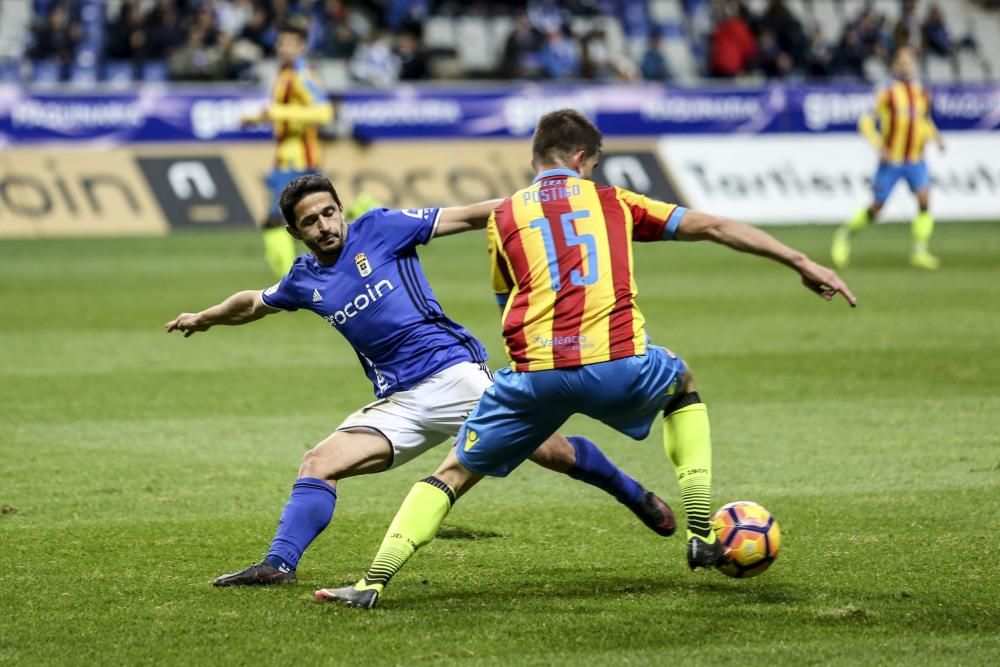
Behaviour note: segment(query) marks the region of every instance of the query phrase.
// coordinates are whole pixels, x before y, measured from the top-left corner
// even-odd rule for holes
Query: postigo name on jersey
[[[331,326],[337,327],[344,324],[351,318],[356,316],[385,295],[395,289],[394,285],[388,280],[382,280],[372,288],[369,284],[365,285],[366,291],[358,294],[340,309],[323,317]]]
[[[570,346],[568,349],[579,350],[594,348],[594,344],[588,343],[586,335],[575,335],[571,336],[558,336],[550,338],[546,338],[541,336],[536,336],[532,339],[543,348]]]
[[[527,204],[532,202],[539,203],[554,201],[564,199],[581,194],[581,186],[577,184],[566,186],[546,187],[546,182],[542,181],[540,190],[528,190],[523,193],[523,203]]]

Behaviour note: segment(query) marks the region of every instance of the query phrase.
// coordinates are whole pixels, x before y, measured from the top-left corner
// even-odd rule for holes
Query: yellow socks
[[[864,208],[859,211],[847,221],[846,226],[847,231],[852,234],[858,232],[870,223],[870,216],[868,208]]]
[[[934,220],[929,211],[920,211],[912,222],[912,226],[913,250],[914,254],[922,253],[926,253],[928,249],[928,244],[933,232]]]
[[[376,589],[380,594],[389,581],[418,549],[432,540],[455,500],[454,491],[443,482],[435,477],[431,476],[415,484],[401,506],[388,530],[369,570],[354,587],[359,590]]]
[[[845,268],[849,265],[851,250],[850,237],[868,225],[871,221],[871,217],[867,208],[863,208],[859,211],[843,225],[837,228],[834,234],[833,243],[831,247],[831,258],[836,268]]]
[[[687,518],[689,539],[693,534],[703,538],[710,543],[715,539],[710,527],[711,509],[711,458],[712,452],[710,428],[706,404],[699,402],[679,408],[664,419],[664,446],[668,457],[674,465]]]
[[[940,261],[928,251],[928,243],[933,231],[934,221],[929,211],[920,211],[913,220],[911,229],[913,240],[913,247],[910,260],[912,265],[918,268],[934,270],[939,267]]]
[[[265,258],[273,273],[279,278],[284,277],[291,267],[296,257],[295,239],[291,237],[283,227],[269,227],[262,230],[265,253]]]

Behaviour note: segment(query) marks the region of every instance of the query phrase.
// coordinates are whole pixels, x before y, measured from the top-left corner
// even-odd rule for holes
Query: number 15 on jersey
[[[575,286],[588,286],[596,283],[599,273],[597,265],[597,246],[595,237],[591,234],[577,234],[573,220],[590,217],[590,212],[585,210],[562,213],[560,219],[563,235],[567,247],[583,246],[586,250],[586,260],[587,270],[586,275],[576,268],[572,269],[570,276],[570,283]],[[547,258],[552,291],[559,292],[562,288],[562,273],[559,264],[559,254],[549,219],[541,217],[531,221],[530,227],[537,230],[541,233]]]

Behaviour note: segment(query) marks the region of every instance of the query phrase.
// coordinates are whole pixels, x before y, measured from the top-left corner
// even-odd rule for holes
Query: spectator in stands
[[[382,4],[389,6],[386,16],[386,24],[393,30],[397,30],[403,33],[408,32],[412,34],[413,26],[419,26],[425,21],[429,13],[431,4],[429,0],[391,0]]]
[[[734,3],[726,3],[717,11],[717,21],[710,37],[709,58],[709,74],[716,77],[731,78],[747,72],[755,58],[757,49],[754,37],[749,27],[739,14],[738,6]]]
[[[175,50],[184,43],[186,36],[177,11],[172,0],[161,0],[150,13],[146,21],[146,31],[148,44],[147,49],[148,56],[155,60],[168,60]]]
[[[350,63],[350,71],[353,78],[358,82],[382,88],[389,87],[398,80],[399,60],[393,52],[388,38],[379,30],[372,30],[363,43],[359,45]]]
[[[874,56],[885,59],[891,51],[891,38],[886,27],[886,17],[875,12],[870,5],[865,5],[852,27],[856,29],[858,37],[865,51],[865,56]]]
[[[322,50],[324,57],[339,59],[350,59],[358,48],[359,42],[358,36],[346,21],[332,25],[328,23]]]
[[[558,0],[528,0],[527,14],[534,28],[544,35],[548,35],[555,31],[560,32],[569,27],[570,13]]]
[[[809,51],[806,64],[806,71],[810,78],[823,79],[828,78],[834,73],[835,63],[835,50],[833,46],[827,39],[821,26],[817,25],[814,30],[810,40]]]
[[[112,59],[132,61],[137,67],[145,60],[147,45],[146,25],[139,0],[129,0],[121,6],[116,20],[106,26],[105,56]]]
[[[217,26],[222,33],[232,38],[238,37],[242,32],[253,14],[254,8],[250,0],[216,0],[214,6]]]
[[[939,6],[935,4],[930,6],[928,13],[922,28],[923,41],[929,53],[943,57],[950,57],[953,53],[954,47],[950,35]]]
[[[200,31],[204,42],[207,46],[212,47],[219,46],[222,36],[216,22],[214,14],[207,5],[202,5],[195,13],[190,28],[191,31]]]
[[[403,81],[421,80],[429,78],[430,74],[426,52],[418,34],[414,29],[406,29],[399,34],[396,40],[396,48],[395,52],[399,62],[399,79]]]
[[[757,41],[757,64],[763,74],[770,79],[778,79],[787,77],[793,71],[795,64],[789,53],[782,49],[775,35],[769,30],[765,29],[760,34]]]
[[[783,76],[805,60],[806,42],[804,30],[801,23],[790,10],[783,0],[769,0],[767,7],[758,20],[759,30],[758,42],[763,43],[763,35],[769,32],[774,42],[774,49],[769,46],[769,50],[774,52],[771,60],[774,64],[774,76]]]
[[[755,36],[760,32],[759,18],[748,6],[745,0],[733,0],[732,4],[735,10],[738,15],[750,29]]]
[[[325,6],[326,29],[322,51],[325,57],[341,59],[350,59],[354,55],[359,43],[358,33],[353,26],[347,7],[341,0],[328,0]]]
[[[553,29],[547,35],[543,46],[539,54],[539,62],[544,76],[550,79],[566,79],[577,78],[581,71],[581,62],[576,43],[565,34],[564,30],[558,29]]]
[[[69,13],[62,4],[54,4],[45,19],[33,27],[31,39],[31,46],[28,52],[29,57],[38,60],[49,60],[57,62],[60,81],[69,79],[70,67],[74,60],[79,42],[82,36],[82,28],[78,22],[71,20]]]
[[[606,32],[601,29],[594,29],[584,35],[580,42],[581,56],[580,76],[585,79],[608,82],[617,79],[624,80],[635,80],[638,75],[635,65],[624,55],[613,52],[608,42]]]
[[[661,47],[661,37],[658,30],[651,32],[647,46],[640,60],[639,68],[643,79],[651,81],[668,81],[671,77],[667,61]]]
[[[867,57],[868,51],[861,37],[859,27],[855,25],[848,25],[837,48],[834,58],[834,70],[836,74],[849,77],[864,78],[864,64]]]
[[[501,77],[509,79],[536,78],[540,72],[538,53],[541,47],[541,37],[539,33],[533,26],[526,14],[520,13],[515,17],[513,29],[507,39],[501,60],[500,73]]]
[[[255,45],[266,55],[273,56],[277,33],[268,13],[262,5],[257,5],[240,33],[239,38]]]
[[[223,50],[219,45],[210,43],[210,32],[202,25],[196,24],[190,29],[187,42],[184,46],[176,50],[169,61],[169,69],[172,80],[191,80],[210,81],[222,79],[226,73],[226,63]]]
[[[893,48],[898,49],[904,46],[911,46],[918,50],[920,46],[919,41],[921,34],[921,28],[916,9],[916,4],[914,0],[903,0],[902,6],[901,15],[894,28],[893,33]]]

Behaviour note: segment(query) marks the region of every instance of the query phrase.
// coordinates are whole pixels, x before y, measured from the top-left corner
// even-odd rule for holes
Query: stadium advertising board
[[[860,136],[850,140],[843,136],[790,134],[786,135],[730,137],[662,137],[658,150],[671,181],[687,205],[757,223],[767,223],[842,222],[871,198],[870,182],[876,167],[876,154]],[[942,155],[934,146],[928,147],[927,158],[933,181],[932,209],[939,220],[1000,220],[1000,133],[994,132],[963,132],[947,136],[947,150]],[[910,219],[916,212],[914,197],[903,196],[907,186],[901,181],[885,209],[886,219]]]
[[[238,142],[229,144],[141,144],[90,152],[47,146],[11,148],[0,154],[0,236],[161,234],[173,229],[251,228],[263,215],[269,200],[264,181],[273,156],[270,145]],[[860,137],[797,134],[738,137],[676,137],[608,140],[595,179],[643,192],[659,198],[759,223],[840,222],[869,198],[868,182],[874,169],[874,154]],[[465,203],[507,195],[531,181],[528,141],[470,140],[466,141],[386,141],[364,148],[350,143],[336,144],[326,150],[323,168],[347,201],[363,190],[386,206],[404,208]],[[932,207],[940,220],[1000,219],[1000,162],[990,157],[1000,153],[1000,132],[970,133],[950,135],[947,154],[939,155],[929,148],[931,171],[937,183]],[[887,212],[891,219],[911,216],[912,198],[901,196],[891,199]]]
[[[125,149],[105,151],[97,155],[91,151],[67,149],[15,149],[0,151],[0,237],[11,236],[31,237],[36,236],[116,235],[164,233],[166,225],[157,203],[130,152]]]
[[[370,139],[528,137],[540,115],[557,108],[574,107],[593,118],[607,137],[673,134],[761,134],[791,132],[853,132],[858,115],[871,107],[872,89],[865,86],[814,87],[782,83],[747,89],[694,89],[657,86],[551,86],[529,85],[484,89],[401,88],[390,91],[349,92],[341,95],[340,115],[360,135]],[[264,93],[242,89],[228,91],[147,87],[134,91],[83,96],[28,92],[15,87],[0,87],[0,145],[60,141],[134,142],[268,140],[267,128],[240,128],[239,117],[260,110],[266,103]],[[933,87],[934,116],[944,130],[986,130],[1000,128],[1000,86],[994,84]]]

